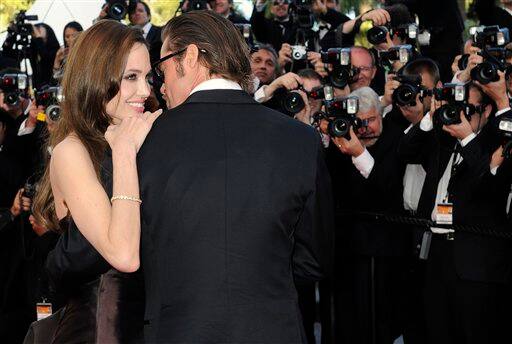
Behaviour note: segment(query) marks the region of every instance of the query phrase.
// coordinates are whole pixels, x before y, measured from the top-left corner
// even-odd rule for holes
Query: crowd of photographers
[[[401,335],[406,343],[488,343],[512,341],[506,320],[510,318],[512,258],[509,211],[512,176],[512,114],[509,97],[512,93],[512,45],[507,27],[512,21],[512,1],[502,0],[503,6],[492,9],[505,12],[495,24],[489,17],[490,8],[474,1],[484,26],[474,27],[463,41],[464,25],[457,1],[383,1],[382,5],[351,19],[341,12],[338,0],[256,0],[249,21],[234,11],[232,0],[183,0],[176,12],[209,9],[231,20],[250,46],[255,100],[317,129],[325,148],[325,158],[331,174],[336,213],[334,268],[320,284],[296,283],[308,342],[315,343],[315,321],[321,324],[321,343],[392,343]],[[21,12],[12,23],[0,57],[0,225],[2,264],[0,268],[0,335],[9,342],[20,342],[31,321],[43,316],[47,305],[57,310],[60,300],[49,289],[41,271],[47,254],[59,236],[38,225],[30,214],[31,199],[37,190],[37,181],[52,152],[46,139],[59,119],[61,96],[59,84],[70,49],[83,27],[71,21],[63,31],[64,45],[60,47],[52,28],[45,24],[29,24],[36,19]],[[109,0],[104,3],[97,20],[128,18],[130,24],[141,28],[148,43],[152,62],[159,58],[162,29],[151,24],[151,9],[142,1]],[[154,84],[153,105],[167,106],[158,84]],[[32,68],[31,79],[19,69],[28,59]],[[358,35],[367,40],[371,48],[355,45]],[[372,23],[370,30],[363,29],[368,21]]]

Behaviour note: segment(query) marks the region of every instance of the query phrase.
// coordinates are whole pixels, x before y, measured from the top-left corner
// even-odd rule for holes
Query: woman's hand
[[[160,109],[154,112],[146,112],[142,114],[125,118],[118,124],[109,126],[105,134],[105,137],[112,150],[121,149],[133,149],[138,152],[151,128],[155,120],[162,114],[162,110]]]

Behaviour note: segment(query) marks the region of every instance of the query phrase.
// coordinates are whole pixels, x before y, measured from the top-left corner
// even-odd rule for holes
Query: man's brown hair
[[[249,48],[239,32],[230,21],[210,11],[203,10],[189,12],[173,18],[165,25],[162,34],[162,41],[167,40],[167,49],[174,52],[184,49],[191,44],[195,44],[202,52],[199,56],[200,63],[209,69],[211,75],[218,75],[226,79],[237,82],[244,90],[250,93],[252,87],[251,68],[249,60]],[[184,55],[177,55],[176,60],[178,70]]]

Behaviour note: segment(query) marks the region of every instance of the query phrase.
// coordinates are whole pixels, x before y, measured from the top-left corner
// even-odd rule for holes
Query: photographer
[[[68,54],[80,32],[84,31],[82,27],[77,21],[73,21],[66,24],[63,31],[63,36],[64,46],[60,47],[56,54],[53,66],[53,79],[59,81],[63,78],[64,68]]]
[[[233,0],[214,0],[210,1],[213,11],[229,20],[234,24],[247,24],[250,22],[239,14],[234,11],[233,6]]]
[[[258,86],[270,84],[273,81],[281,74],[281,71],[279,63],[277,54],[273,47],[267,44],[260,44],[251,52],[250,59],[251,69],[253,74],[258,80]]]
[[[130,24],[141,29],[143,31],[143,35],[149,45],[150,59],[152,63],[156,61],[160,58],[160,50],[162,46],[161,33],[161,27],[156,26],[151,23],[151,11],[149,7],[145,2],[141,1],[137,1],[135,6],[130,7],[129,18]]]
[[[27,57],[29,57],[33,73],[32,76],[33,87],[38,88],[43,85],[48,83],[52,80],[53,72],[52,67],[54,64],[55,57],[57,52],[60,47],[59,43],[52,28],[43,22],[38,24],[34,25],[31,33],[32,39],[30,49],[27,53]],[[4,54],[14,57],[15,59],[18,53],[14,48],[15,40],[5,40],[3,47]]]
[[[408,233],[401,230],[400,226],[383,223],[363,214],[368,212],[373,213],[402,214],[402,181],[405,165],[398,157],[396,150],[402,134],[400,130],[383,119],[378,95],[368,87],[362,87],[349,95],[359,97],[359,108],[357,115],[359,123],[355,129],[351,126],[349,135],[345,137],[332,137],[332,142],[327,151],[327,162],[330,169],[337,209],[342,212],[337,218],[336,259],[334,289],[335,343],[392,343],[403,331],[402,315],[406,282],[406,260],[408,244]],[[375,319],[373,327],[371,319]]]
[[[424,299],[428,343],[451,343],[461,340],[467,343],[489,343],[510,341],[510,336],[502,322],[506,317],[502,307],[506,306],[511,256],[510,242],[503,239],[453,230],[453,225],[475,225],[498,230],[506,228],[506,203],[511,181],[509,160],[500,159],[500,149],[496,143],[495,133],[486,125],[492,113],[492,101],[475,85],[469,85],[466,101],[457,103],[452,99],[447,102],[432,101],[431,110],[403,138],[398,152],[410,163],[421,163],[427,174],[418,205],[418,215],[432,220],[437,224],[429,230],[432,237],[426,265]]]

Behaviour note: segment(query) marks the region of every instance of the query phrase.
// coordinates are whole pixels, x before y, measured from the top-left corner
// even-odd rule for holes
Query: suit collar
[[[212,90],[206,90],[198,91],[190,95],[184,103],[184,104],[193,103],[208,103],[231,104],[258,104],[252,97],[243,90],[221,89],[214,89]]]

